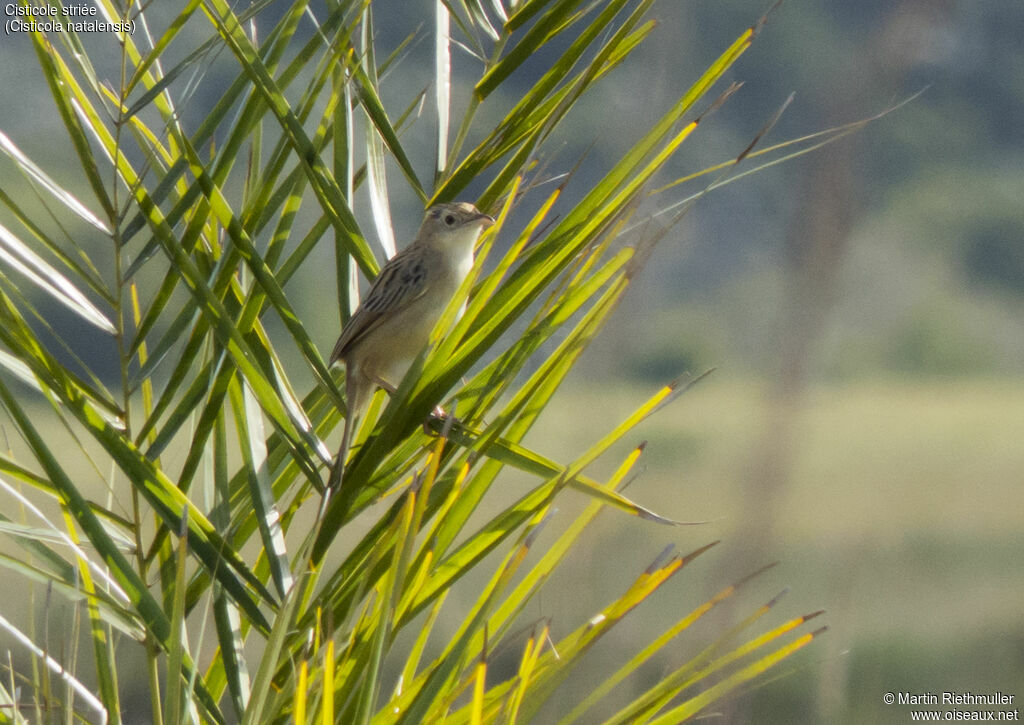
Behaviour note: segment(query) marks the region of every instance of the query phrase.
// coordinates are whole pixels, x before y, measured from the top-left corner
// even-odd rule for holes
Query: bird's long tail
[[[330,473],[318,516],[318,520],[322,518],[330,500],[340,490],[345,467],[352,439],[359,421],[362,417],[369,401],[369,395],[372,391],[372,387],[368,385],[361,385],[356,373],[347,371],[345,383],[346,402],[349,407],[345,419],[342,437],[338,452]]]

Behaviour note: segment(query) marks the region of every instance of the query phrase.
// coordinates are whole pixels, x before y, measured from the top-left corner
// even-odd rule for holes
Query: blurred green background
[[[669,542],[687,551],[717,538],[723,541],[643,610],[640,626],[594,651],[595,668],[610,670],[641,642],[717,590],[773,560],[781,564],[755,581],[736,609],[719,614],[707,636],[789,586],[782,617],[824,608],[830,632],[771,680],[720,712],[729,722],[907,722],[910,707],[882,704],[885,692],[1002,691],[1024,699],[1024,230],[1024,6],[1017,0],[793,1],[784,4],[731,75],[746,85],[684,145],[675,170],[680,176],[736,156],[792,91],[796,97],[766,142],[772,143],[874,115],[923,90],[920,96],[850,138],[708,194],[664,241],[623,305],[528,443],[564,461],[625,417],[659,386],[681,374],[717,367],[713,375],[644,425],[646,469],[629,494],[667,516],[709,524],[672,530],[608,512],[561,582],[530,612],[568,628],[616,593]],[[732,0],[721,2],[663,2],[654,7],[660,24],[641,57],[608,77],[605,96],[577,109],[551,172],[567,170],[589,148],[580,174],[600,174],[766,6]],[[0,46],[0,129],[69,189],[86,193],[82,179],[61,172],[70,150],[25,38],[7,37]],[[326,352],[337,333],[337,312],[322,309],[324,280],[296,279],[287,291]],[[382,49],[402,41],[413,6],[429,14],[430,3],[382,2],[376,13]],[[431,48],[423,42],[393,75],[393,108],[401,108],[419,88],[415,65]],[[183,109],[186,126],[194,128],[222,82],[213,68]],[[394,183],[398,239],[408,239],[418,215],[414,199]],[[54,324],[89,361],[110,353],[74,337],[75,323],[54,310]],[[422,168],[429,168],[431,131],[425,122],[409,133],[423,135]],[[683,653],[701,645],[697,634],[677,643]],[[0,179],[21,182],[5,160]],[[529,63],[519,74],[525,87],[535,69]]]
[[[1024,125],[1024,6],[1014,2],[965,3],[913,0],[901,2],[785,2],[733,77],[746,85],[699,133],[687,163],[710,165],[739,150],[791,90],[796,96],[769,142],[866,117],[923,89],[923,95],[853,137],[715,192],[701,201],[676,238],[661,247],[606,335],[597,342],[557,421],[549,420],[534,441],[584,442],[628,413],[633,402],[681,370],[718,370],[645,427],[647,469],[630,494],[669,516],[712,523],[672,533],[609,516],[588,566],[633,562],[671,540],[690,548],[716,537],[722,545],[698,561],[705,596],[767,562],[781,563],[750,587],[770,597],[775,581],[791,586],[785,610],[825,609],[830,631],[785,675],[749,693],[724,714],[726,722],[909,722],[911,706],[883,704],[885,692],[999,691],[1024,699]],[[750,12],[750,3],[682,3],[668,12],[658,35],[661,53],[679,53],[680,64],[637,68],[614,105],[622,115],[705,59]],[[677,599],[664,605],[676,616],[700,599],[681,584]],[[670,622],[672,615],[651,611],[651,620]]]

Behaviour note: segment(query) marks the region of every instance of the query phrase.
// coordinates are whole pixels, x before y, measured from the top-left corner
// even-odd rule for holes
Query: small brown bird
[[[440,203],[429,209],[414,241],[385,264],[358,308],[344,328],[332,352],[329,364],[344,363],[346,370],[345,390],[348,410],[339,451],[328,482],[328,491],[337,491],[353,434],[368,405],[376,385],[393,394],[410,365],[427,344],[431,332],[473,265],[475,245],[482,231],[494,223],[493,218],[481,212],[472,203]]]

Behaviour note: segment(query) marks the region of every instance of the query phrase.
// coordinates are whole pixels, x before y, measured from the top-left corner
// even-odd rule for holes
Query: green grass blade
[[[434,662],[418,688],[410,690],[411,699],[406,706],[399,705],[399,715],[394,721],[399,724],[424,722],[434,720],[446,710],[454,694],[450,688],[444,688],[445,683],[458,674],[476,651],[480,651],[483,638],[483,625],[496,603],[501,593],[505,590],[527,554],[534,539],[533,534],[544,519],[536,518],[533,524],[520,538],[519,544],[506,557],[484,589],[445,650]]]
[[[35,645],[31,639],[0,614],[0,629],[4,630],[28,651],[45,664],[47,669],[55,674],[80,698],[96,713],[98,722],[104,724],[109,721],[109,715],[103,703],[84,685],[53,658],[42,649]]]
[[[687,720],[695,716],[710,704],[758,676],[807,645],[827,629],[823,627],[813,632],[805,634],[786,645],[735,672],[706,690],[652,721],[651,725],[670,725]]]
[[[499,633],[512,624],[527,604],[549,578],[553,572],[565,559],[568,552],[605,505],[601,500],[593,500],[587,507],[562,534],[557,540],[542,553],[540,558],[495,612],[488,624],[488,632]],[[610,479],[607,488],[614,490],[623,482],[644,449],[640,446],[632,452]]]
[[[107,316],[94,305],[87,298],[69,279],[59,272],[5,227],[0,224],[0,259],[18,271],[28,280],[59,303],[102,331],[111,335],[116,334],[117,330]]]
[[[434,69],[434,99],[438,119],[437,126],[435,165],[435,179],[440,178],[445,171],[447,163],[451,102],[451,58],[450,13],[443,0],[435,0],[434,6],[435,24]]]
[[[0,200],[39,243],[73,273],[73,277],[83,282],[96,294],[109,304],[113,304],[114,301],[99,272],[81,249],[77,250],[83,262],[78,262],[65,252],[56,241],[46,234],[24,210],[7,193],[0,189]]]
[[[166,29],[159,39],[146,54],[136,66],[124,89],[125,96],[130,94],[134,88],[148,73],[150,68],[156,63],[158,67],[166,49],[177,36],[187,22],[199,7],[201,0],[190,0],[177,16],[168,24]],[[134,116],[137,111],[129,114]],[[161,78],[165,77],[161,72]]]
[[[59,491],[45,478],[34,473],[3,454],[0,454],[0,472],[1,472],[44,493],[51,498],[58,499],[60,495]],[[98,518],[108,531],[117,530],[116,536],[127,539],[125,532],[131,528],[132,522],[122,516],[118,515],[95,503],[89,503],[90,509]]]
[[[88,398],[90,403],[101,416],[110,424],[118,428],[124,428],[124,418],[122,412],[117,409],[115,404],[106,396],[80,379],[71,375],[67,376],[79,390]],[[24,384],[35,390],[47,394],[45,390],[31,367],[23,361],[0,349],[0,366]]]
[[[0,553],[0,566],[5,568],[45,587],[50,587],[69,601],[74,602],[84,601],[90,608],[95,608],[98,619],[104,624],[109,625],[126,636],[140,642],[144,636],[143,629],[134,613],[126,609],[104,593],[100,588],[86,592],[76,584],[73,577],[65,579],[56,575],[50,570],[45,570],[27,563],[21,559]],[[32,548],[33,555],[39,554],[39,542],[34,542],[38,545]],[[104,632],[104,637],[109,638],[109,632]]]
[[[647,599],[685,566],[714,545],[710,544],[699,549],[684,557],[673,556],[665,560],[665,553],[658,557],[629,587],[625,593],[582,626],[555,644],[554,649],[542,656],[535,669],[535,683],[530,696],[520,708],[524,718],[530,719],[570,673],[574,662],[584,654],[601,638],[617,625],[641,603]]]
[[[276,613],[275,621],[267,642],[265,655],[261,658],[259,667],[253,680],[252,693],[240,725],[261,725],[272,719],[267,711],[270,696],[273,690],[272,683],[280,653],[284,651],[298,606],[306,594],[305,589],[312,583],[308,570],[300,573],[294,585]]]
[[[240,601],[257,622],[266,623],[242,582],[230,572],[235,571],[266,601],[273,602],[272,596],[251,572],[234,550],[225,547],[220,536],[178,487],[171,482],[118,430],[113,428],[92,407],[85,396],[75,388],[48,354],[35,344],[30,333],[6,297],[0,297],[0,318],[4,323],[0,332],[7,344],[24,358],[37,361],[48,374],[43,381],[107,451],[167,524],[176,527],[180,524],[181,513],[189,506],[193,512],[190,521],[194,550],[204,563]],[[57,483],[51,474],[50,481]]]
[[[249,472],[251,499],[254,505],[266,556],[270,564],[275,585],[281,597],[285,596],[294,584],[280,522],[280,516],[274,499],[266,466],[266,455],[265,436],[261,414],[254,398],[248,388],[241,389],[236,380],[230,387],[231,398],[235,421],[238,429],[244,463]]]
[[[377,237],[386,257],[391,258],[397,252],[391,218],[384,155],[380,133],[371,122],[366,129],[366,163],[369,199]],[[361,41],[363,50],[360,67],[367,82],[371,88],[376,88],[378,84],[373,37],[372,8],[367,7],[363,17]]]
[[[186,657],[185,646],[186,637],[185,626],[186,567],[188,555],[188,521],[189,515],[187,507],[183,513],[176,556],[176,570],[170,619],[171,624],[170,649],[168,656],[168,673],[180,673],[182,670],[182,663]],[[164,723],[177,723],[182,721],[182,707],[184,698],[182,691],[182,677],[170,674],[164,701],[165,710],[164,715]]]
[[[84,221],[105,234],[110,235],[111,231],[105,223],[74,196],[59,185],[48,175],[21,152],[5,133],[0,132],[0,150],[14,162],[20,171],[46,191],[67,209]]]
[[[81,102],[83,94],[77,84],[66,84],[67,74],[58,70],[62,62],[54,46],[45,40],[42,33],[32,31],[30,35],[37,58],[62,120],[74,147],[81,167],[95,196],[100,203],[108,219],[115,219],[114,205],[107,192],[79,118],[75,113],[74,102],[65,89],[71,87],[75,99]],[[70,208],[87,222],[104,232],[110,234],[109,226],[102,222],[76,200],[63,198],[67,194],[58,188],[55,195],[66,203],[70,201]],[[41,179],[36,179],[53,194],[52,182]],[[98,116],[93,116],[90,126],[103,125]],[[24,169],[34,178],[34,172]],[[96,83],[93,76],[93,88]],[[73,57],[82,58],[81,54]]]
[[[571,15],[580,4],[580,0],[557,0],[552,8],[527,31],[519,42],[497,63],[488,69],[475,88],[476,95],[485,99],[524,62],[539,49],[567,27]]]
[[[0,380],[0,399],[25,436],[35,455],[72,514],[104,561],[110,568],[112,576],[117,580],[150,630],[162,641],[166,642],[170,632],[170,625],[158,604],[149,594],[147,588],[101,524],[84,499],[65,473],[50,450],[8,388]]]
[[[324,211],[331,217],[334,224],[347,233],[345,240],[349,252],[358,262],[365,274],[372,275],[376,273],[378,266],[361,235],[354,217],[331,174],[320,158],[277,84],[270,75],[242,30],[238,19],[223,0],[209,0],[204,9],[240,62],[256,88],[274,113],[308,173],[311,185]]]
[[[782,596],[783,592],[757,609],[674,671],[665,675],[659,682],[618,712],[610,722],[623,724],[635,722],[639,718],[651,718],[682,691],[703,682],[711,676],[755,650],[799,626],[806,620],[820,613],[790,621],[737,647],[723,655],[719,654],[736,637],[773,609]]]
[[[743,585],[767,569],[767,567],[722,590],[683,617],[635,655],[612,675],[592,691],[565,716],[559,721],[559,725],[566,725],[577,720],[621,682],[634,673],[648,660],[676,637],[720,604],[733,597]]]
[[[425,204],[429,197],[421,184],[390,120],[376,89],[376,85],[362,67],[350,60],[352,75],[356,83],[356,93],[373,126],[395,159],[412,189]]]
[[[251,683],[244,651],[244,637],[239,610],[219,585],[214,585],[214,621],[219,643],[220,655],[214,664],[222,668],[237,721],[241,719],[251,692]],[[228,455],[225,415],[219,415],[215,424],[213,444],[213,479],[216,504],[210,519],[219,530],[226,531],[230,527],[228,477]],[[213,678],[208,674],[206,680],[209,684]]]

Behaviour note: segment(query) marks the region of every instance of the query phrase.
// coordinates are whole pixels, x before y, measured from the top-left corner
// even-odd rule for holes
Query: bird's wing
[[[345,326],[332,352],[329,365],[343,358],[352,346],[375,328],[384,320],[422,296],[427,290],[426,250],[416,244],[407,248],[391,259],[382,269],[356,311]]]

